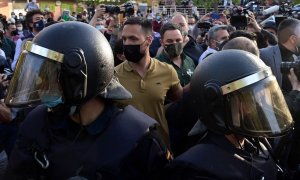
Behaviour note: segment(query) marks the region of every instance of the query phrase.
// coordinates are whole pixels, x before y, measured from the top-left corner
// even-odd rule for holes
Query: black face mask
[[[44,21],[43,20],[39,20],[39,21],[33,23],[33,28],[38,31],[40,31],[44,28],[45,24],[44,26]]]
[[[13,31],[11,32],[11,36],[15,36],[19,34],[18,33],[16,29],[15,31]]]
[[[138,63],[145,55],[145,52],[141,53],[140,51],[140,47],[143,43],[139,45],[123,45],[124,49],[124,54],[127,60],[134,63]]]
[[[177,42],[177,43],[166,45],[165,44],[165,48],[164,48],[167,53],[171,58],[179,56],[182,52],[183,51],[183,47],[182,43]]]

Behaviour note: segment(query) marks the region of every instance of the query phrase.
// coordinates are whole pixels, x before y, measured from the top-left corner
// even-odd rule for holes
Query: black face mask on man
[[[33,23],[33,28],[38,31],[41,31],[45,26],[45,25],[43,20],[39,20],[39,21]]]
[[[124,55],[128,61],[135,63],[138,63],[145,55],[145,51],[142,53],[140,52],[140,48],[141,46],[145,41],[141,44],[137,45],[123,45],[124,49]]]
[[[179,42],[176,43],[167,45],[166,44],[164,48],[166,52],[171,58],[179,56],[183,51],[183,44]]]

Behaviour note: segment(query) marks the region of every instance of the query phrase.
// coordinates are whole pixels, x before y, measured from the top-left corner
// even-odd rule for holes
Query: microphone
[[[262,14],[265,15],[266,15],[279,11],[280,6],[276,5],[274,6],[273,6],[269,8],[264,10]]]

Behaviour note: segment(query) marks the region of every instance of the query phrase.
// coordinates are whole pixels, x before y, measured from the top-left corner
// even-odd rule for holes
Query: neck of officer
[[[225,135],[225,136],[229,142],[233,144],[236,148],[241,149],[243,149],[244,145],[244,142],[245,138],[234,134],[228,134],[230,135]]]
[[[145,53],[145,55],[138,63],[134,63],[129,61],[130,66],[142,77],[144,77],[145,76],[147,71],[149,68],[151,61],[150,52],[149,54],[149,49],[147,49]]]
[[[90,124],[96,120],[102,113],[105,107],[105,103],[101,98],[97,97],[95,97],[84,104],[80,106],[80,113],[77,113],[71,116],[71,119],[77,123],[82,124],[80,125],[86,126]]]

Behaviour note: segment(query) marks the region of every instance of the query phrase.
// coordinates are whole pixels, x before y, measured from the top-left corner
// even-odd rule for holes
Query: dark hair
[[[230,34],[229,39],[229,40],[233,39],[237,37],[245,37],[251,40],[252,40],[256,41],[257,39],[257,37],[255,33],[250,33],[242,30],[238,30]]]
[[[9,23],[5,26],[5,30],[10,30],[8,29],[10,25],[17,25],[14,23]]]
[[[118,58],[117,55],[119,54],[123,54],[124,51],[123,46],[123,40],[121,39],[119,39],[115,44],[113,51],[114,57],[114,65],[116,66],[123,62],[123,61]]]
[[[163,25],[160,30],[161,39],[165,38],[164,37],[165,32],[169,30],[179,30],[181,34],[182,35],[183,35],[183,31],[181,27],[182,26],[177,25],[179,24],[171,23],[167,23]]]
[[[290,36],[295,34],[295,29],[296,31],[300,24],[300,21],[296,19],[292,18],[288,19],[286,19],[282,21],[279,25],[278,30],[278,41],[279,43],[283,43],[287,42]]]
[[[146,35],[152,35],[152,26],[151,22],[147,20],[142,18],[143,17],[131,17],[129,18],[128,18],[125,22],[123,26],[128,25],[139,25],[143,28],[142,29]]]
[[[39,9],[35,9],[30,11],[29,10],[26,14],[25,19],[26,26],[30,29],[28,30],[32,31],[32,26],[31,28],[29,24],[33,22],[33,16],[36,14],[44,15],[44,13]]]
[[[52,21],[47,22],[45,25],[45,27],[47,27],[54,24],[58,23],[58,21],[54,21],[52,18]]]
[[[22,24],[23,25],[22,21],[16,21],[15,25],[16,24],[17,25],[18,24]]]

